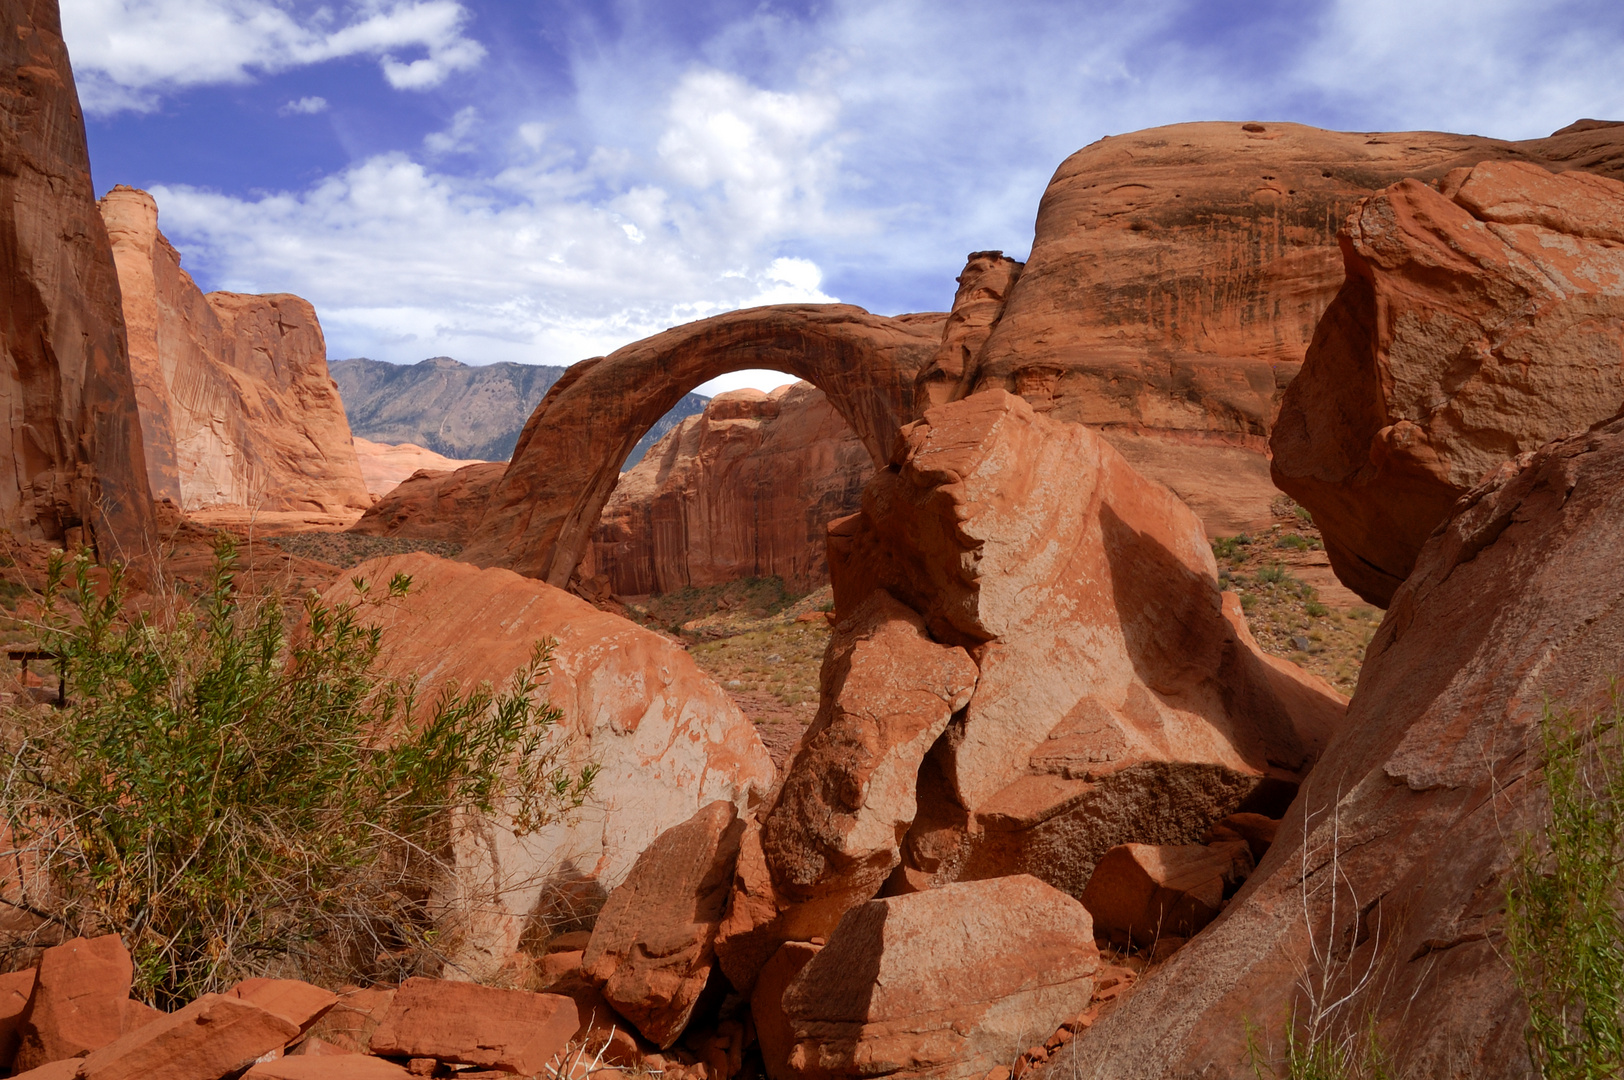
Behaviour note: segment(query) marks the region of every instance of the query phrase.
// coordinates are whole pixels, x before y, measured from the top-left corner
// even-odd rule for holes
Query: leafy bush
[[[1273,584],[1282,583],[1288,581],[1288,575],[1283,564],[1277,562],[1264,565],[1257,570],[1256,576],[1259,581]]]
[[[1624,922],[1619,910],[1624,879],[1624,749],[1620,737],[1624,706],[1616,687],[1609,708],[1590,715],[1546,706],[1541,723],[1543,785],[1549,800],[1549,819],[1543,844],[1534,836],[1525,836],[1510,879],[1506,907],[1506,951],[1529,1009],[1528,1044],[1537,1071],[1551,1080],[1624,1076]]]
[[[7,864],[34,869],[5,884],[22,905],[65,933],[121,933],[136,960],[137,993],[166,1008],[250,974],[286,973],[339,981],[400,977],[435,959],[436,933],[426,905],[440,875],[454,811],[507,812],[522,832],[581,805],[595,772],[565,767],[566,744],[547,735],[560,714],[539,696],[550,654],[542,646],[505,692],[446,686],[424,710],[413,686],[380,673],[380,631],[364,624],[363,608],[405,596],[411,581],[398,574],[378,599],[358,580],[359,601],[328,606],[310,595],[294,633],[288,607],[272,593],[244,594],[233,583],[235,551],[228,539],[218,546],[211,580],[194,606],[173,593],[147,614],[129,611],[122,573],[114,567],[101,587],[85,558],[52,560],[42,604],[41,646],[61,656],[68,684],[68,708],[14,708],[3,718],[8,767],[0,797],[18,856]]]

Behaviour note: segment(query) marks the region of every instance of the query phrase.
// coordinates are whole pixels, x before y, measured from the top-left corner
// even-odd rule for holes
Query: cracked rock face
[[[1301,373],[1286,393],[1272,440],[1274,481],[1313,513],[1340,580],[1372,602],[1386,607],[1432,530],[1449,516],[1453,503],[1500,463],[1616,413],[1624,397],[1624,182],[1580,172],[1555,175],[1527,162],[1487,162],[1447,174],[1436,187],[1404,179],[1364,201],[1349,217],[1341,236],[1347,280],[1319,327]]]

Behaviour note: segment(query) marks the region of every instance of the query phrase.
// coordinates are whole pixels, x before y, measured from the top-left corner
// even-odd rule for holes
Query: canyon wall
[[[88,543],[104,556],[132,557],[146,550],[153,528],[151,497],[142,460],[142,436],[127,353],[119,286],[106,229],[96,209],[81,111],[54,0],[3,0],[5,33],[0,40],[0,337],[0,405],[8,422],[0,427],[0,524],[19,536],[75,546]]]
[[[325,342],[313,307],[303,299],[283,293],[259,296],[225,292],[204,294],[180,264],[179,254],[158,229],[158,208],[148,193],[119,185],[100,202],[121,284],[148,474],[155,497],[170,499],[187,511],[237,506],[248,510],[299,511],[344,515],[363,510],[371,503],[334,382],[327,372]]]
[[[780,576],[793,591],[807,592],[827,582],[826,524],[859,508],[862,485],[873,475],[873,466],[865,447],[820,391],[802,381],[773,391],[739,390],[716,396],[701,415],[685,419],[620,479],[596,526],[582,575],[607,575],[614,593],[629,595],[670,592],[683,587],[721,584],[751,576]]]

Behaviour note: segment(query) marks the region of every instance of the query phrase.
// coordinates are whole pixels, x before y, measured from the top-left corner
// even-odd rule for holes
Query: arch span
[[[492,493],[474,539],[461,557],[480,566],[503,566],[563,587],[583,556],[593,526],[618,480],[620,467],[639,438],[684,395],[711,378],[746,368],[782,369],[819,387],[863,442],[879,468],[887,464],[898,429],[914,417],[914,382],[940,343],[945,313],[884,318],[850,305],[780,305],[732,312],[678,327],[627,346],[608,356],[577,363],[553,386],[526,424],[508,469]]]

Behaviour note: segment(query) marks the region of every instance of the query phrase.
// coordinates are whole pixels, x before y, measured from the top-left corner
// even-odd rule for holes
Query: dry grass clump
[[[411,586],[400,574],[376,597],[357,581],[361,600],[329,606],[310,594],[295,611],[274,593],[246,593],[234,585],[235,544],[222,537],[213,575],[195,603],[173,590],[133,609],[118,568],[96,576],[85,559],[52,559],[35,632],[66,669],[68,707],[59,710],[18,698],[0,716],[6,767],[1,775],[0,900],[32,918],[33,929],[1,944],[18,951],[62,935],[120,933],[136,960],[136,993],[167,1009],[251,974],[286,974],[329,983],[387,979],[433,968],[439,953],[429,903],[447,868],[442,859],[452,813],[504,811],[524,831],[578,807],[591,786],[594,770],[569,771],[564,741],[547,737],[559,715],[540,694],[549,656],[542,647],[504,692],[447,686],[430,701],[419,701],[414,684],[385,678],[379,666],[380,634],[362,618],[366,606],[397,601]]]

